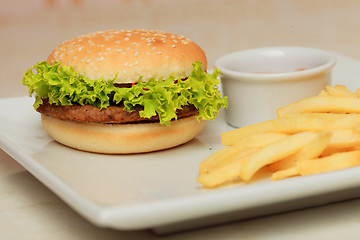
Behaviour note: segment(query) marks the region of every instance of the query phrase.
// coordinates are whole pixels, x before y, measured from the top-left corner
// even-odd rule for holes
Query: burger
[[[205,53],[197,44],[182,36],[159,31],[133,30],[111,30],[87,34],[64,42],[54,49],[46,61],[39,62],[25,72],[21,83],[28,88],[31,97],[35,93],[34,109],[41,114],[41,120],[44,130],[54,139],[60,143],[73,148],[96,153],[119,154],[149,152],[173,147],[185,143],[199,134],[207,121],[215,118],[221,107],[227,107],[227,97],[222,97],[218,88],[220,71],[216,68],[211,74],[206,72],[207,64]]]

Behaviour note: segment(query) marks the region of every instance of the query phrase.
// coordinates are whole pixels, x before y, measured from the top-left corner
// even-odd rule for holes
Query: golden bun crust
[[[159,31],[133,30],[108,30],[110,31],[96,32],[81,36],[71,40],[66,41],[57,47],[50,55],[47,61],[52,64],[56,61],[64,65],[71,65],[80,73],[86,77],[93,80],[103,78],[105,81],[114,78],[118,73],[114,83],[132,83],[137,82],[140,76],[143,76],[142,81],[145,82],[152,78],[168,78],[172,72],[176,78],[185,78],[189,76],[193,68],[192,64],[197,61],[201,61],[204,71],[207,67],[207,61],[204,51],[196,44],[190,40],[182,36]]]
[[[149,152],[170,148],[185,143],[189,141],[199,134],[205,125],[206,121],[202,120],[198,122],[195,117],[188,117],[173,121],[170,126],[161,125],[160,123],[115,124],[87,123],[81,123],[73,121],[65,121],[50,117],[43,114],[41,116],[43,127],[48,134],[58,142],[64,145],[77,149],[90,152],[110,154],[123,154]]]

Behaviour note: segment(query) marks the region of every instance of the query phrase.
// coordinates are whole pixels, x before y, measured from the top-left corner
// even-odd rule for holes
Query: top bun
[[[205,71],[207,67],[207,61],[204,51],[196,44],[190,40],[182,36],[159,31],[133,30],[119,30],[121,31],[109,30],[111,31],[98,32],[80,36],[74,39],[66,41],[60,45],[52,52],[47,61],[52,64],[56,61],[64,65],[69,65],[74,67],[76,71],[88,78],[93,80],[102,78],[105,80],[114,79],[117,73],[117,76],[113,83],[133,83],[137,82],[140,76],[143,76],[142,81],[145,82],[152,78],[167,78],[173,73],[176,78],[185,78],[189,76],[193,69],[192,64],[197,61],[202,62],[202,67]]]

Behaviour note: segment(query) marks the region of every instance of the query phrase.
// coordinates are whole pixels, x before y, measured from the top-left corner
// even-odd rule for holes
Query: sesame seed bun
[[[106,31],[87,34],[65,42],[60,45],[52,52],[47,61],[52,64],[56,61],[64,65],[68,65],[72,66],[80,73],[90,79],[102,79],[107,80],[117,78],[113,81],[118,84],[127,83],[136,83],[141,75],[144,83],[152,78],[168,78],[170,74],[174,74],[176,78],[187,78],[193,70],[192,64],[197,61],[202,62],[202,67],[205,71],[207,67],[207,61],[204,51],[196,44],[190,40],[182,36],[159,31],[131,30],[122,30],[120,31]]]

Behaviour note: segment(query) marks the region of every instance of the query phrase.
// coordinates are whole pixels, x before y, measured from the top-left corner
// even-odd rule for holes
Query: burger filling
[[[28,87],[30,95],[35,94],[34,108],[41,113],[64,120],[70,120],[84,122],[119,123],[140,122],[144,121],[150,122],[157,121],[168,126],[172,120],[194,115],[199,119],[209,120],[215,118],[221,107],[227,107],[227,97],[222,97],[218,88],[220,71],[216,68],[211,74],[204,72],[199,61],[193,64],[193,71],[187,79],[177,80],[173,75],[166,79],[152,79],[143,83],[140,76],[136,84],[120,85],[113,82],[115,78],[105,81],[104,79],[92,80],[76,72],[73,67],[55,63],[51,65],[44,60],[26,71],[22,80],[22,84]]]
[[[36,109],[39,112],[48,116],[62,120],[68,120],[80,122],[110,123],[128,123],[151,122],[159,122],[159,116],[153,116],[149,118],[140,117],[139,112],[144,109],[140,106],[136,106],[135,111],[129,112],[125,110],[124,106],[119,105],[111,106],[107,108],[100,111],[98,108],[90,105],[83,105],[83,106],[76,104],[69,106],[58,106],[54,104],[50,104],[47,99],[44,99],[42,104]],[[191,116],[194,116],[198,114],[198,110],[192,105],[188,105],[190,106],[185,106],[181,109],[177,110],[176,114],[178,119]]]

